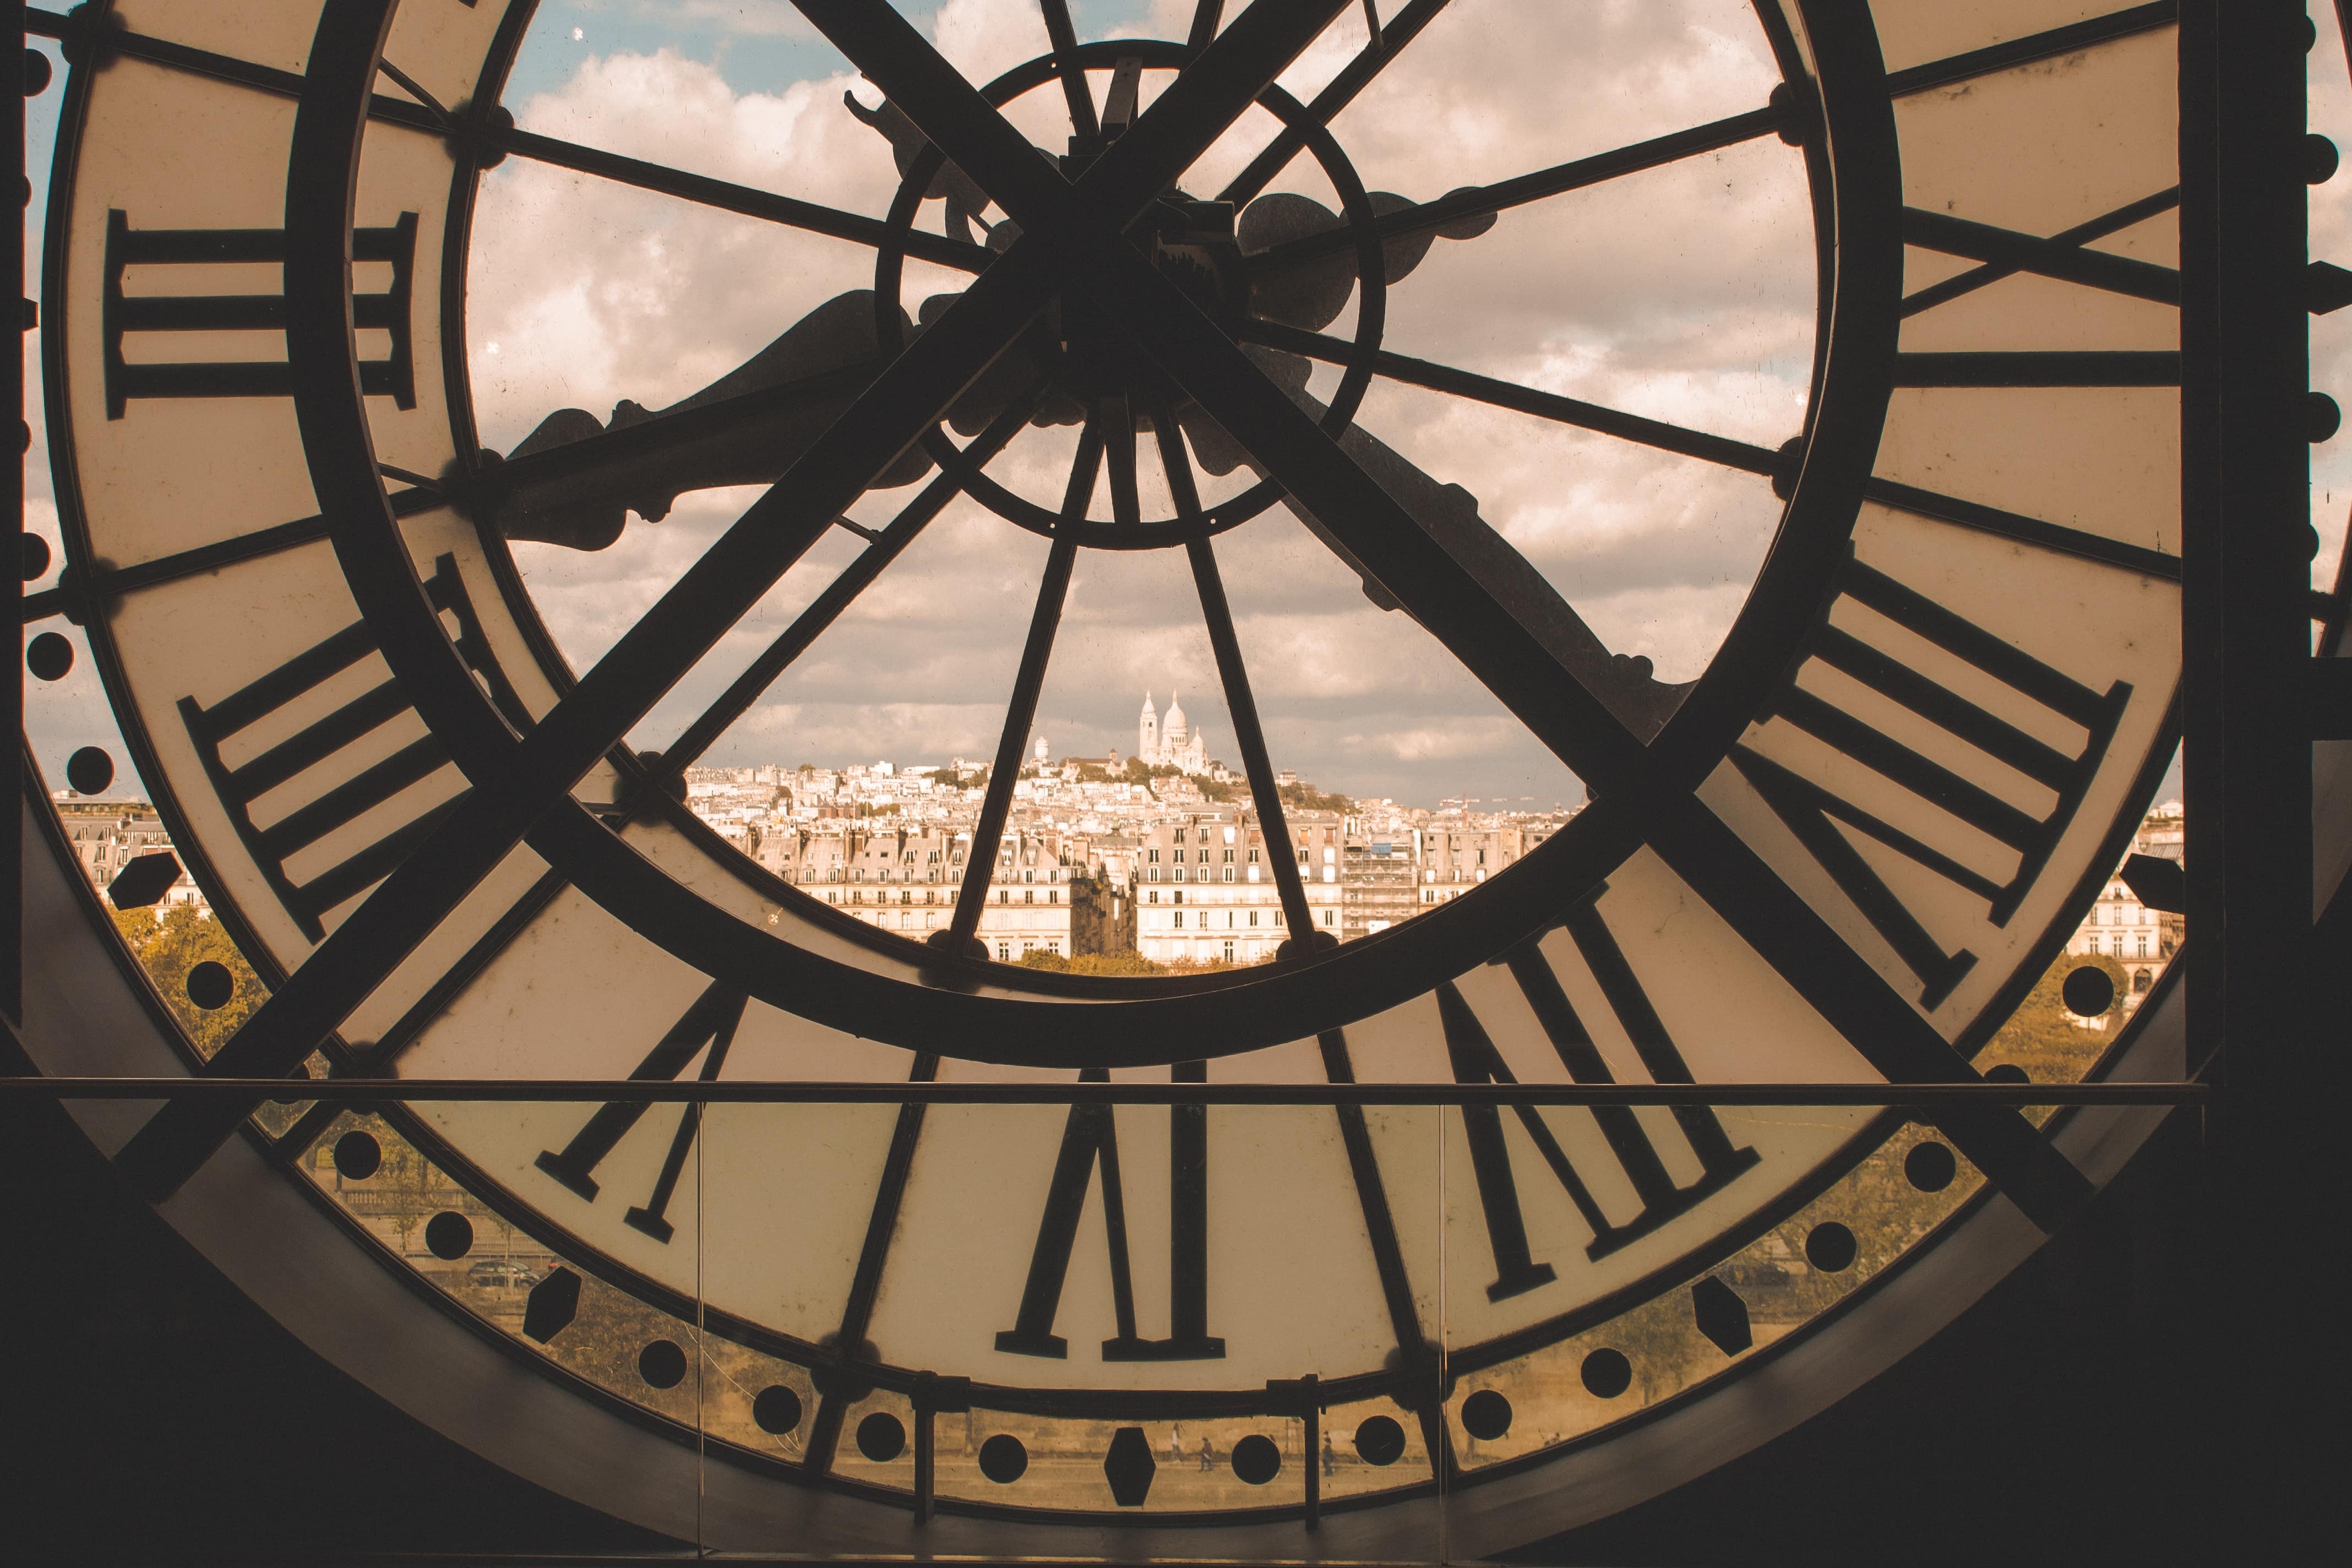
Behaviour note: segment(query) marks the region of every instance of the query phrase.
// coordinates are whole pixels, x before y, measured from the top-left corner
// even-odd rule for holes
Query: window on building
[[[1223,944],[1223,957],[1225,962],[1230,963],[1234,960],[1234,942],[1228,939]]]
[[[1254,847],[1248,849],[1248,862],[1254,865],[1260,862],[1260,850]]]
[[[1171,920],[1171,926],[1176,929],[1181,929],[1185,923],[1183,914],[1181,910],[1173,913]]]
[[[1150,863],[1155,865],[1159,863],[1160,858],[1160,854],[1159,849],[1155,847],[1148,850],[1148,858]]]
[[[1173,833],[1174,843],[1181,844],[1186,841],[1186,829],[1178,826]]]
[[[1224,881],[1230,883],[1235,881],[1235,872],[1234,867],[1228,866],[1223,868],[1223,877]]]
[[[1234,860],[1234,851],[1229,848],[1223,851],[1223,860],[1224,864],[1233,864]]]
[[[1253,927],[1259,924],[1259,912],[1253,909],[1248,915],[1248,924]]]
[[[1011,951],[1009,942],[1000,941],[996,945],[996,955],[999,962],[1009,962],[1011,958]]]

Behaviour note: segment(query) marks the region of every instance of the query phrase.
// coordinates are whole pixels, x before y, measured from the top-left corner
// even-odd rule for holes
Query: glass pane
[[[1412,1344],[1437,1343],[1437,1114],[1433,1110],[940,1104],[919,1109],[741,1104],[710,1107],[705,1131],[704,1276],[712,1385],[706,1421],[709,1484],[757,1508],[772,1461],[835,1493],[828,1508],[866,1501],[881,1549],[1287,1561],[1317,1552],[1381,1561],[1432,1561],[1436,1540],[1349,1507],[1430,1487],[1433,1474],[1413,1388],[1428,1385],[1432,1356],[1400,1353],[1399,1307]],[[1146,1538],[1103,1534],[1146,1521],[1181,1527]],[[1312,1487],[1318,1525],[1310,1541],[1304,1516]],[[949,1068],[946,1082],[974,1081],[975,1069]]]

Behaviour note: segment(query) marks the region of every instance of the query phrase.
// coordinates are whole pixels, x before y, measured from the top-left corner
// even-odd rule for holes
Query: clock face
[[[2047,1049],[2025,1021],[2172,755],[2179,673],[2176,41],[2167,8],[1796,0],[1682,11],[1603,37],[1550,4],[1082,7],[984,5],[985,47],[866,5],[808,3],[785,50],[774,180],[741,148],[599,118],[593,74],[502,110],[509,75],[563,41],[529,0],[118,4],[88,22],[58,144],[41,320],[69,602],[171,837],[273,998],[202,1071],[514,1079],[1270,1084],[1950,1081],[2000,1062],[2068,1080],[2105,1070],[2111,1032]],[[148,1191],[170,1192],[233,1136],[262,1139],[362,1245],[563,1390],[824,1512],[1286,1525],[1522,1475],[1717,1393],[1874,1296],[1974,1204],[2058,1224],[2091,1190],[2042,1112],[1973,1107],[1928,1126],[1870,1108],[449,1103],[362,1113],[296,1101],[224,1120],[174,1106],[120,1156]],[[1359,938],[1325,852],[1362,831],[1279,785],[1299,640],[1276,635],[1282,585],[1341,584],[1330,619],[1375,671],[1412,669],[1581,805],[1500,875],[1446,885]],[[823,703],[928,702],[849,675],[861,647],[908,679],[955,662],[976,626],[1003,653],[965,795],[889,829],[790,823],[791,854],[688,809],[685,771]],[[1225,763],[1176,750],[1146,816],[1199,860],[1105,857],[1023,766],[1045,694],[1096,680],[1172,597],[1199,645]],[[1672,508],[1729,564],[1686,637],[1612,608],[1578,518]],[[538,270],[610,283],[592,314],[663,320],[662,354],[585,362]],[[1013,962],[1091,919],[1188,961],[1131,977]],[[954,609],[892,623],[893,584],[962,576]],[[736,294],[694,286],[708,247],[761,257]]]

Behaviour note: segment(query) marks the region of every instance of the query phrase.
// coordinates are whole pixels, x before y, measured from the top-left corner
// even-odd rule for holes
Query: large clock
[[[2002,1034],[2112,875],[2173,753],[2181,673],[2178,48],[2170,5],[1766,0],[1731,18],[1772,74],[1737,113],[1596,149],[1518,139],[1453,190],[1371,191],[1349,110],[1417,55],[1517,80],[1552,3],[1163,5],[1085,42],[1061,0],[1035,6],[1028,54],[974,81],[889,5],[800,0],[810,38],[866,80],[841,114],[890,171],[864,211],[520,128],[499,97],[534,23],[533,0],[116,0],[74,13],[40,309],[64,572],[37,605],[74,622],[176,847],[270,995],[216,1055],[194,1052],[140,987],[68,988],[36,949],[99,940],[61,873],[28,871],[26,1042],[46,1071],[935,1085],[908,1104],[877,1088],[764,1102],[187,1100],[89,1110],[85,1122],[130,1179],[299,1332],[396,1402],[515,1470],[654,1528],[728,1548],[1396,1555],[1496,1549],[1623,1505],[1780,1430],[1918,1342],[2078,1208],[2151,1125],[2150,1111],[1781,1105],[1291,1102],[1284,1086],[1913,1083],[2181,1075],[2172,987],[2068,1053],[2022,1058]],[[1111,555],[1159,552],[1199,602],[1280,942],[1266,963],[1138,978],[1022,967],[979,940],[1072,579]],[[752,857],[687,808],[680,779],[953,506],[1034,559],[990,784],[947,862],[882,878],[895,925]],[[1286,527],[1579,782],[1589,804],[1510,870],[1360,942],[1327,935],[1219,562]],[[1643,176],[1733,151],[1788,189],[1811,322],[1783,427],[1733,436],[1557,392],[1507,352],[1447,363],[1412,300],[1475,285],[1468,259],[1549,244],[1562,204],[1599,200],[1640,270]],[[485,442],[467,308],[486,290],[476,219],[513,160],[769,225],[782,267],[827,278],[854,251],[856,282],[762,327],[740,366],[667,407],[541,407],[502,454]],[[1725,518],[1760,518],[1753,574],[1702,667],[1675,672],[1603,638],[1573,573],[1530,559],[1475,469],[1423,437],[1462,408],[1687,461]],[[566,659],[527,563],[604,550],[687,494],[754,484],[757,497],[593,656]],[[856,552],[658,746],[640,726],[814,548]],[[958,1086],[1160,1085],[1160,1103],[993,1103]],[[1567,264],[1520,270],[1565,299],[1591,283]]]

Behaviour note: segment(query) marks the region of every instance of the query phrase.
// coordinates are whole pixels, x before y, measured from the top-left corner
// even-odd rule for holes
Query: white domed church
[[[1204,730],[1191,727],[1175,694],[1171,690],[1171,701],[1163,718],[1157,713],[1150,695],[1147,692],[1139,717],[1137,758],[1149,764],[1172,766],[1190,775],[1209,771]]]

